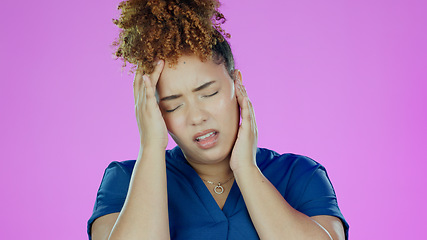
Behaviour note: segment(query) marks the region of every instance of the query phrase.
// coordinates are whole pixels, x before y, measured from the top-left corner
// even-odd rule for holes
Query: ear
[[[234,81],[235,81],[237,80],[242,82],[243,78],[242,80],[242,74],[240,70],[239,69],[235,69],[234,72]]]

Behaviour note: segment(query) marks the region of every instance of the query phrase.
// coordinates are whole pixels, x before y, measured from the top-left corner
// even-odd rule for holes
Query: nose
[[[188,120],[191,125],[196,126],[202,124],[208,120],[208,115],[206,111],[200,106],[196,104],[192,104],[188,109]]]

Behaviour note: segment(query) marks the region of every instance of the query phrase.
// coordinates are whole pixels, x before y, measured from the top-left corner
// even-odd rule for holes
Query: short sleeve
[[[98,218],[105,215],[112,213],[120,212],[123,206],[124,202],[126,198],[133,167],[129,167],[129,163],[135,162],[133,161],[125,161],[123,162],[113,162],[109,164],[105,171],[103,176],[102,181],[98,190],[94,207],[92,215],[88,221],[87,226],[87,232],[89,236],[89,239],[91,239],[91,227],[93,222]]]
[[[257,154],[257,163],[260,169],[263,173],[282,195],[287,202],[294,208],[300,212],[310,217],[321,215],[326,215],[338,217],[342,221],[345,233],[346,239],[348,239],[348,232],[349,226],[341,212],[338,206],[337,199],[334,189],[325,169],[321,164],[308,157],[296,154],[289,153],[283,154],[279,154],[269,149],[259,148]]]
[[[342,214],[338,206],[336,194],[331,182],[324,167],[316,162],[306,157],[301,157],[306,159],[299,161],[300,165],[303,161],[307,161],[301,165],[306,165],[305,170],[301,171],[298,177],[295,181],[299,183],[294,186],[299,188],[299,193],[296,202],[295,209],[309,216],[326,215],[334,216],[340,218],[343,224],[346,237],[348,240],[348,232],[349,226]]]

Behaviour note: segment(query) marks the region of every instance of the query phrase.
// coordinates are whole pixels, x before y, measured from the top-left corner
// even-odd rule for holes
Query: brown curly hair
[[[112,20],[121,30],[118,39],[112,43],[116,46],[115,57],[123,59],[125,67],[127,61],[135,66],[141,66],[145,74],[154,72],[154,63],[157,59],[168,60],[171,68],[178,63],[178,58],[184,54],[197,54],[203,62],[212,57],[212,49],[217,43],[225,40],[223,35],[228,38],[231,36],[223,30],[220,25],[226,21],[224,15],[217,10],[220,4],[217,0],[127,0],[120,3],[118,7],[121,12],[120,18]]]

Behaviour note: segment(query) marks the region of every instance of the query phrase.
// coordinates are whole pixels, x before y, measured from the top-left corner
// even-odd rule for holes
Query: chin
[[[214,146],[210,147],[204,149],[204,147],[199,145],[197,142],[189,140],[188,136],[184,140],[180,138],[176,135],[169,131],[170,135],[175,142],[181,149],[186,159],[195,162],[206,164],[216,164],[229,159],[235,143],[237,137],[238,121],[236,128],[219,130],[219,135]],[[234,132],[231,134],[229,133]]]
[[[206,152],[203,153],[203,157],[202,155],[200,161],[207,164],[216,164],[221,162],[225,160],[229,160],[229,157],[231,153],[231,150],[226,154],[223,153],[227,151],[222,150],[224,149],[219,149],[212,149],[212,151]]]
[[[232,148],[232,146],[227,146],[227,147],[222,144],[219,144],[212,148],[208,149],[204,149],[198,148],[193,142],[194,146],[183,144],[180,142],[174,139],[177,144],[181,149],[183,151],[185,158],[186,156],[187,162],[190,158],[190,161],[205,164],[216,164],[221,162],[225,160],[230,156]]]

